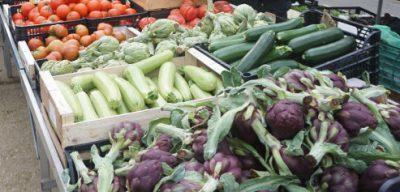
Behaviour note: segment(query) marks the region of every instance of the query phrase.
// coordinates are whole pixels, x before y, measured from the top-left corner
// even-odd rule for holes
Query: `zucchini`
[[[117,113],[109,107],[105,98],[102,93],[98,90],[94,89],[96,90],[92,90],[89,94],[90,99],[94,107],[97,114],[100,118],[102,117],[106,117],[116,115]]]
[[[120,90],[122,97],[123,102],[126,106],[130,112],[138,111],[144,109],[145,105],[143,97],[141,95],[138,90],[127,81],[124,79],[119,77],[115,77],[114,80]]]
[[[104,96],[105,97],[108,104],[111,109],[117,109],[122,101],[122,99],[120,91],[119,91],[118,87],[109,75],[103,72],[99,71],[99,72],[94,73],[93,80],[93,82],[95,86]]]
[[[166,50],[162,52],[148,58],[140,61],[136,63],[132,64],[142,70],[144,74],[151,72],[158,68],[163,64],[166,62],[171,61],[173,58],[174,54],[173,52],[169,50]]]
[[[196,84],[192,83],[190,85],[189,84],[190,90],[195,100],[196,99],[203,99],[212,97],[212,95],[210,93],[206,92],[199,88]]]
[[[158,89],[160,93],[167,101],[167,102],[176,103],[177,101],[177,95],[173,93],[175,75],[176,73],[176,67],[174,63],[170,62],[166,62],[160,67],[158,77]]]
[[[71,78],[71,85],[75,91],[78,90],[89,91],[94,88],[93,79],[93,74],[86,74],[88,75],[84,75],[76,76]]]
[[[146,104],[150,104],[151,105],[158,97],[158,91],[149,87],[146,81],[146,79],[143,72],[139,68],[134,65],[131,65],[124,70],[123,75],[139,92],[142,96]]]
[[[313,63],[314,64],[323,62],[328,60],[333,59],[346,54],[356,49],[356,40],[352,37],[348,36],[338,41],[325,45],[307,50],[302,56],[303,60],[309,63]]]
[[[81,92],[76,93],[76,96],[79,103],[82,109],[83,115],[83,121],[86,121],[98,119],[98,116],[91,102],[89,96],[83,91],[79,91]]]
[[[151,106],[154,107],[161,107],[165,105],[166,103],[167,105],[167,101],[162,97],[160,93],[158,93],[158,97]],[[157,82],[159,81],[156,79],[153,80],[147,77],[146,76],[146,81],[151,89],[155,89],[156,90],[158,89],[156,83]]]
[[[263,55],[265,55],[272,50],[275,40],[275,33],[272,31],[268,31],[261,35],[261,36],[257,42],[251,50],[245,55],[241,61],[237,66],[237,69],[242,72],[246,72],[258,66],[256,65],[261,62],[263,58]]]
[[[78,102],[76,97],[74,94],[74,93],[70,87],[64,83],[59,81],[56,81],[57,87],[60,89],[61,93],[71,108],[74,114],[75,120],[75,122],[78,122],[83,120],[83,113],[81,107]]]
[[[121,102],[120,106],[118,107],[116,111],[117,111],[118,114],[125,114],[130,112],[128,108],[127,107],[124,102]]]
[[[230,67],[236,67],[241,61],[241,59],[238,60],[233,62],[229,64],[232,66]]]
[[[308,26],[297,29],[287,30],[289,31],[284,31],[277,33],[276,37],[279,42],[286,43],[295,38],[318,31],[324,30],[328,28],[327,27],[326,25],[322,23],[323,24],[316,24],[308,25]]]
[[[214,91],[217,85],[217,77],[211,72],[209,72],[200,67],[189,65],[183,66],[183,69],[182,69],[186,77],[191,80],[201,89],[205,91]]]
[[[227,41],[240,39],[244,37],[244,32],[243,32],[230,36],[219,38],[215,40],[214,40],[210,43],[214,43],[222,41]]]
[[[288,45],[292,48],[294,53],[297,54],[303,53],[305,51],[309,49],[327,44],[338,40],[342,39],[344,35],[342,31],[340,29],[336,28],[331,28],[326,30],[314,32],[306,35],[295,38],[290,41]]]
[[[181,95],[183,100],[186,101],[192,100],[192,96],[190,91],[188,83],[186,81],[182,75],[178,73],[175,74],[174,85]]]
[[[253,42],[258,40],[261,35],[268,31],[272,31],[276,33],[279,32],[294,29],[299,27],[303,25],[304,21],[304,19],[299,17],[300,18],[291,19],[285,22],[274,24],[268,25],[264,25],[249,29],[245,32],[245,38],[247,42]]]
[[[227,63],[233,62],[240,59],[244,56],[251,50],[254,45],[254,43],[243,43],[241,44],[234,45],[226,47],[225,47],[214,52],[213,53],[214,56],[223,61]]]
[[[258,71],[262,70],[266,70],[265,72],[272,74],[276,72],[279,68],[284,67],[288,67],[292,69],[299,68],[300,64],[297,61],[293,60],[278,60],[276,61],[262,65],[259,67],[248,72],[253,75],[254,75],[258,73]]]
[[[242,38],[241,38],[230,40],[229,39],[224,41],[218,41],[210,43],[209,47],[208,48],[210,52],[213,52],[222,48],[238,44],[244,43],[246,42],[243,36]]]
[[[176,98],[176,102],[174,103],[182,102],[183,100],[183,98],[180,92],[174,87],[172,91]]]
[[[284,59],[289,58],[292,53],[292,49],[290,47],[286,46],[276,46],[278,47],[274,47],[269,53],[265,55],[260,63],[261,64],[269,63],[269,62],[277,60],[281,60]]]
[[[223,90],[224,90],[223,82],[218,78],[217,79],[217,86],[215,90],[214,91],[214,95],[220,94],[219,93]]]

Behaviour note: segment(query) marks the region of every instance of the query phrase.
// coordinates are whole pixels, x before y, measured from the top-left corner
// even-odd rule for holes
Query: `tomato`
[[[78,40],[79,41],[81,36],[79,34],[73,33],[66,36],[67,41],[68,40]]]
[[[24,16],[20,13],[15,13],[12,17],[13,21],[20,19],[23,20],[24,18]]]
[[[170,15],[174,15],[177,14],[181,15],[181,14],[179,9],[173,9],[170,11]]]
[[[17,26],[25,26],[25,22],[21,19],[18,19],[14,21],[14,24]]]
[[[86,5],[88,5],[86,4],[90,1],[88,0],[80,0],[80,3],[82,3]]]
[[[75,11],[72,11],[67,15],[66,20],[68,21],[77,20],[81,18],[81,17],[79,13]]]
[[[115,31],[112,35],[117,39],[118,39],[119,42],[125,41],[126,40],[126,36],[125,33],[124,33],[120,31]]]
[[[53,9],[52,11],[51,7],[46,5],[47,6],[43,6],[39,11],[40,15],[46,18],[47,18],[53,14]]]
[[[126,14],[130,15],[137,14],[137,11],[135,9],[131,8],[127,8],[126,10]]]
[[[101,6],[99,2],[100,1],[94,0],[90,0],[87,4],[88,11],[90,12],[95,11],[99,11],[101,10]]]
[[[54,25],[52,25],[49,30],[49,33],[52,35],[54,35],[60,38],[66,37],[68,35],[68,31],[66,27],[62,25],[58,24]]]
[[[113,7],[113,9],[118,9],[120,12],[120,14],[125,14],[126,10],[127,9],[125,5],[119,4],[114,4]]]
[[[141,30],[145,28],[148,24],[154,23],[157,19],[153,17],[146,17],[142,18],[139,22],[139,26]]]
[[[71,10],[73,10],[76,5],[76,3],[71,3],[68,5]]]
[[[30,11],[35,8],[35,5],[33,3],[29,2],[25,2],[21,4],[21,9],[20,7],[21,13],[24,17],[28,17]]]
[[[196,18],[197,18],[198,13],[198,9],[193,6],[186,4],[185,6],[185,4],[180,7],[180,11],[183,17],[184,17],[186,21],[191,21]]]
[[[93,34],[96,40],[100,39],[101,37],[106,36],[105,32],[102,30],[97,30],[99,31],[95,31]]]
[[[64,0],[51,0],[50,3],[51,8],[54,10],[56,10],[59,5],[60,7],[60,5],[65,3]]]
[[[233,10],[232,6],[228,4],[229,5],[223,5],[221,11],[227,13],[232,13],[233,11]]]
[[[54,60],[58,61],[62,60],[62,54],[58,51],[53,51],[51,52],[46,57],[46,59],[50,60]]]
[[[51,25],[47,25],[45,26],[40,28],[41,33],[47,33],[48,32]],[[41,24],[51,24],[52,22],[48,20],[45,20],[40,23]]]
[[[61,52],[62,48],[64,45],[64,43],[60,40],[56,40],[52,41],[47,47],[47,49],[49,52],[56,51]]]
[[[56,15],[50,15],[52,16],[48,17],[48,20],[52,22],[56,22],[60,21],[60,18]]]
[[[46,20],[46,18],[42,16],[40,16],[36,17],[36,19],[34,21],[35,24],[40,24]]]
[[[79,13],[81,17],[86,17],[88,12],[88,10],[85,4],[81,3],[77,4],[73,9],[75,11]]]
[[[56,12],[57,16],[62,19],[65,20],[70,11],[71,11],[70,7],[69,7],[66,5],[61,5],[57,8]]]
[[[99,23],[97,27],[97,30],[101,30],[108,29],[113,30],[113,26],[107,23]]]
[[[38,10],[42,10],[40,9],[43,8],[45,6],[49,6],[50,4],[50,0],[43,0],[39,1],[39,3],[37,5]]]
[[[49,36],[45,39],[45,45],[48,46],[51,42],[55,40],[60,40],[56,37],[51,35]]]
[[[38,47],[32,54],[33,54],[34,59],[42,59],[46,57],[48,53],[47,49],[45,47],[41,46],[42,47]]]
[[[39,16],[40,16],[38,8],[37,7],[33,9],[29,12],[28,16],[29,20],[33,21]]]
[[[116,0],[112,1],[113,6],[115,4],[122,4],[120,0]]]
[[[133,24],[134,23],[128,20],[122,20],[118,23],[121,23],[118,25],[123,26],[132,26]]]
[[[105,11],[101,11],[102,17],[103,18],[109,17],[109,13]]]
[[[82,36],[80,39],[80,44],[85,47],[89,46],[93,41],[92,37],[89,35],[84,35],[86,36]]]
[[[202,20],[198,18],[196,18],[190,22],[189,25],[192,29],[193,28]]]
[[[92,18],[93,19],[98,18],[102,18],[102,13],[99,11],[93,11],[89,13],[88,18]]]
[[[79,55],[79,46],[78,46],[71,44],[65,44],[67,45],[63,46],[62,51],[63,52],[61,52],[64,59],[72,61],[76,59]]]
[[[34,38],[30,39],[28,42],[28,46],[31,51],[33,51],[37,49],[38,47],[43,46],[43,43],[40,39]]]
[[[101,0],[100,2],[100,6],[102,11],[107,11],[111,9],[112,7],[111,1],[110,3],[108,0]]]
[[[27,26],[33,25],[36,24],[32,21],[29,20],[25,22],[26,27]]]
[[[82,36],[89,35],[89,31],[87,27],[84,25],[80,24],[76,26],[75,29],[75,33],[82,37]]]
[[[121,14],[120,10],[113,8],[109,10],[108,12],[109,16],[112,16],[110,17],[115,16],[120,16]]]
[[[66,37],[68,40],[65,42],[66,46],[68,44],[77,46],[78,48],[80,45],[79,41],[80,37],[78,40],[74,39],[69,39],[68,38],[68,36]]]
[[[208,7],[206,6],[208,5],[201,5],[198,9],[198,17],[201,18],[202,18],[206,15]]]
[[[176,15],[170,15],[166,18],[177,22],[180,24],[185,24],[185,19],[182,15],[178,14],[174,14]]]

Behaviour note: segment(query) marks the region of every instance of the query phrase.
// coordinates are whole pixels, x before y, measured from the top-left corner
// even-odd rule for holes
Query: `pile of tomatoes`
[[[121,42],[126,39],[126,34],[120,31],[114,30],[112,26],[106,23],[101,23],[97,26],[97,30],[90,35],[88,28],[81,24],[76,26],[73,33],[69,34],[67,28],[62,25],[57,24],[50,26],[48,33],[49,33],[49,36],[43,40],[39,38],[33,38],[28,41],[28,46],[32,53],[34,58],[36,59],[61,60],[63,59],[72,61],[76,59],[79,55],[79,51],[83,49],[88,46],[95,41],[106,35],[115,37]]]
[[[24,26],[42,24],[47,23],[51,23],[61,21],[68,21],[77,20],[83,18],[90,18],[97,19],[101,18],[118,16],[123,15],[130,15],[138,13],[136,10],[130,7],[129,0],[126,4],[122,4],[120,0],[115,0],[111,2],[107,0],[42,0],[36,5],[30,2],[26,2],[22,4],[20,10],[16,13],[11,16],[16,26]]]

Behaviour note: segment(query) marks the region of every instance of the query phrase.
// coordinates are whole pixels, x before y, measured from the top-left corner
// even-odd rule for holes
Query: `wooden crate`
[[[18,50],[22,61],[27,73],[29,78],[33,81],[34,80],[36,80],[37,76],[35,68],[39,68],[30,50],[26,41],[19,41],[18,44]],[[141,32],[134,28],[130,27],[117,27],[117,30],[123,31],[127,34],[127,38],[130,38],[135,37],[140,34],[140,33]]]
[[[72,77],[86,74],[90,74],[99,71],[115,74],[120,76],[127,65],[123,66],[117,66],[108,68],[56,76],[52,76],[48,71],[40,72],[40,82],[42,103],[48,115],[50,123],[54,125],[54,131],[57,136],[62,148],[75,145],[88,143],[107,139],[108,133],[116,123],[127,121],[134,121],[144,126],[145,128],[150,121],[160,117],[164,117],[169,115],[169,112],[161,111],[160,108],[155,108],[104,118],[96,120],[74,123],[74,114],[56,85],[55,80],[61,81],[69,84]],[[225,69],[211,61],[202,55],[198,57],[199,53],[196,49],[189,49],[184,57],[174,58],[174,62],[177,66],[188,65],[204,66],[219,75]]]
[[[165,9],[177,8],[178,7],[182,4],[183,0],[133,0],[135,3],[139,5],[144,9],[148,11],[152,11],[156,10]],[[194,0],[195,4],[198,5],[204,4],[208,1],[204,0]]]

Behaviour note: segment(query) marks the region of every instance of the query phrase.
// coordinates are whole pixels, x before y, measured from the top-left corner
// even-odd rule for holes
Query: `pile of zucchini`
[[[154,56],[129,66],[124,70],[121,77],[114,74],[98,71],[92,74],[88,74],[72,77],[69,85],[59,81],[56,82],[62,94],[74,112],[75,122],[93,120],[104,117],[138,111],[148,108],[156,107],[160,107],[168,103],[174,103],[198,99],[209,98],[223,88],[221,80],[215,74],[197,66],[186,65],[179,69],[172,63],[173,53],[168,50]]]
[[[208,49],[217,58],[244,73],[249,72],[254,72],[258,67],[273,64],[272,68],[283,67],[298,68],[299,62],[311,67],[344,55],[356,49],[356,42],[354,38],[346,35],[337,27],[329,28],[324,24],[314,24],[303,27],[304,23],[304,18],[296,18],[281,23],[256,27],[236,35],[220,39],[210,43]]]

